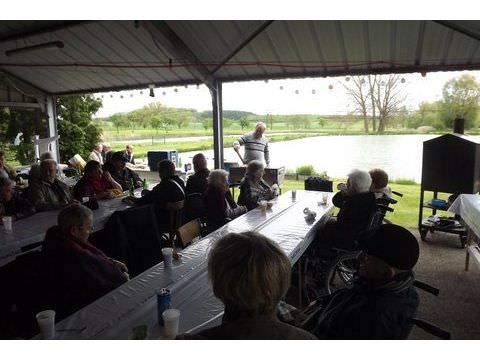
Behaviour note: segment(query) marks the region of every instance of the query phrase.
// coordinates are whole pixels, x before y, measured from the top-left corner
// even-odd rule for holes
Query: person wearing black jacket
[[[0,218],[3,216],[13,216],[14,220],[18,220],[32,215],[35,213],[35,208],[28,200],[24,198],[14,190],[14,182],[8,178],[4,177],[0,177]]]
[[[363,252],[359,258],[359,276],[353,288],[339,290],[328,297],[318,319],[317,324],[313,332],[319,339],[348,339],[352,340],[369,339],[407,339],[412,327],[411,318],[415,317],[419,303],[418,295],[413,286],[415,278],[412,270],[419,257],[419,247],[416,238],[407,230],[397,225],[389,224],[383,224],[369,240]]]
[[[320,241],[322,245],[328,247],[332,246],[349,250],[354,250],[358,248],[359,235],[367,229],[369,223],[377,208],[375,196],[370,190],[371,182],[371,178],[368,172],[357,170],[353,170],[348,176],[347,184],[338,184],[339,192],[335,194],[332,200],[333,204],[340,209],[337,216],[336,221],[329,222],[322,232]]]
[[[131,181],[133,180],[134,188],[138,188],[142,186],[142,181],[139,176],[136,172],[126,167],[126,163],[127,161],[122,150],[117,152],[113,153],[111,157],[103,167],[103,171],[107,171],[112,175],[113,180],[122,186],[123,191],[129,190]]]
[[[207,162],[205,157],[202,153],[198,153],[193,158],[193,164],[195,173],[187,179],[186,190],[185,219],[188,221],[198,218],[203,218],[205,215],[205,205],[202,199],[202,197],[208,186],[208,179],[210,172],[207,166]]]
[[[150,191],[146,191],[140,199],[131,199],[135,205],[141,206],[139,205],[153,204],[157,205],[159,222],[161,228],[169,225],[169,212],[164,208],[166,203],[175,202],[185,200],[185,186],[182,179],[175,175],[175,166],[170,160],[161,160],[158,165],[159,175],[161,182]]]

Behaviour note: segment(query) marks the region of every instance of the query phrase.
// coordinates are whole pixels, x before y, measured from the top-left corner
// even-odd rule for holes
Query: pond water
[[[295,170],[298,166],[312,164],[317,172],[326,171],[330,177],[346,177],[349,171],[355,168],[366,170],[376,167],[384,169],[391,179],[412,179],[420,183],[421,177],[423,142],[440,135],[359,135],[355,136],[328,136],[312,137],[282,142],[270,143],[271,167],[284,166],[288,169]],[[240,162],[238,157],[231,147],[226,147],[225,152],[225,161],[236,161]],[[191,157],[198,152],[181,153],[182,163],[191,162]],[[213,169],[213,150],[203,151],[209,160],[209,167]],[[480,140],[480,136],[471,136],[472,139]]]

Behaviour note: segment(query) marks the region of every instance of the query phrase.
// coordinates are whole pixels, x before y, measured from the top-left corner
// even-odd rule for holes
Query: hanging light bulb
[[[405,83],[406,82],[405,78],[401,78],[401,83]]]
[[[264,82],[267,83],[270,81],[267,79],[265,79]]]
[[[152,84],[150,85],[149,86],[149,95],[150,97],[154,97],[155,96],[154,91],[154,87],[156,87]]]
[[[183,86],[187,89],[188,87],[188,85]]]
[[[329,90],[332,90],[333,89],[333,85],[331,83],[328,87]]]
[[[426,71],[422,71],[421,74],[422,77],[426,77],[427,74]]]
[[[104,95],[101,95],[101,99],[105,98],[104,97]]]
[[[345,79],[347,82],[350,81],[350,77],[348,75]]]
[[[174,88],[174,92],[176,92],[177,94],[178,90],[177,88],[176,88]]]
[[[299,90],[295,90],[295,94],[299,95],[297,94],[299,94]]]
[[[119,96],[121,97],[119,98],[123,99],[124,98],[123,94]]]
[[[282,86],[280,86],[279,89],[282,90],[285,88]]]
[[[113,94],[110,94],[110,98],[113,98]]]
[[[143,91],[140,91],[140,95],[143,95]]]
[[[196,86],[197,91],[200,87],[200,85],[198,83]]]
[[[162,95],[164,95],[165,97],[166,93],[165,90],[164,92],[163,90]]]
[[[314,89],[312,89],[312,94],[316,94],[316,90]]]

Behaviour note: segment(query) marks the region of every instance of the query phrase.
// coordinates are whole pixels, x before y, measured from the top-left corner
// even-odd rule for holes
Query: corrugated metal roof
[[[480,68],[480,21],[474,21],[211,21],[200,21],[12,21],[0,21],[0,71],[13,79],[17,78],[50,94],[60,94],[146,87],[149,83],[161,86],[196,83],[218,79],[222,81],[317,76],[329,76],[364,73],[428,71],[474,69]],[[5,51],[53,41],[62,41],[65,47],[55,50],[37,50],[6,57]]]

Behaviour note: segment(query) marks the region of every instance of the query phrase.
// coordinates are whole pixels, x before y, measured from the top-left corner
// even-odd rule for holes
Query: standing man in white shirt
[[[257,122],[254,132],[244,135],[238,138],[238,140],[234,142],[233,146],[234,150],[238,153],[241,145],[244,145],[245,148],[243,160],[244,164],[248,164],[251,160],[258,160],[266,164],[266,167],[269,167],[270,163],[268,143],[268,139],[264,135],[266,129],[266,125],[262,122]]]

